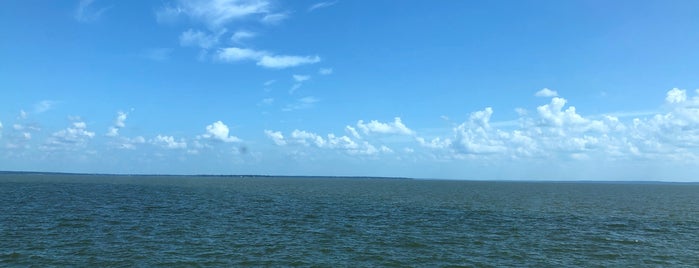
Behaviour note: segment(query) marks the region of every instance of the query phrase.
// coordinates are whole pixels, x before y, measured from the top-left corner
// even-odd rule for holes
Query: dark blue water
[[[0,176],[0,266],[382,266],[515,266],[558,267],[562,266],[699,267],[699,185],[677,184],[478,182],[374,179],[296,178],[135,177],[113,176],[5,174]]]

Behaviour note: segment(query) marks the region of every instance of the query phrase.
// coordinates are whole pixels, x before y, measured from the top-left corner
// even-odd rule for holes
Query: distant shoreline
[[[565,184],[569,183],[590,184],[669,184],[692,185],[699,185],[699,182],[682,181],[644,180],[544,180],[522,179],[459,179],[425,178],[394,177],[374,176],[332,176],[310,175],[261,175],[239,174],[123,174],[101,173],[52,172],[26,171],[0,171],[0,176],[5,175],[35,175],[58,176],[102,176],[125,177],[191,177],[214,178],[277,178],[300,179],[378,179],[401,180],[435,181],[472,182],[488,182],[537,183],[560,183]]]
[[[62,175],[85,176],[106,176],[129,177],[210,177],[233,178],[337,178],[360,179],[385,179],[408,180],[413,180],[416,178],[398,177],[367,176],[331,176],[309,175],[261,175],[239,174],[162,174],[123,174],[101,173],[85,173],[63,172],[48,172],[26,171],[0,171],[0,175]]]

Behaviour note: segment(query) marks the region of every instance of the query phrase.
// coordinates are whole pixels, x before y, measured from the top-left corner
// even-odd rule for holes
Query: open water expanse
[[[425,267],[457,266],[610,267],[699,267],[699,184],[639,183],[486,182],[353,178],[319,178],[136,176],[45,174],[0,174],[0,266],[124,266],[323,266],[402,266]]]

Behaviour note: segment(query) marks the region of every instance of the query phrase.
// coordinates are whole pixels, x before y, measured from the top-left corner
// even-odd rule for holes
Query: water
[[[0,179],[0,266],[305,266],[416,266],[421,267],[460,266],[610,267],[699,266],[699,184],[477,182],[380,179],[304,178],[145,177],[68,175],[1,174]]]

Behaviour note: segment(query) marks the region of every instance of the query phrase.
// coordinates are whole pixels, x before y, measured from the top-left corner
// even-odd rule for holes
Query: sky
[[[699,181],[699,1],[684,1],[504,1],[373,1],[189,0],[127,1],[105,0],[55,1],[0,1],[0,170],[136,174],[223,174],[369,176],[484,180],[644,180]]]

